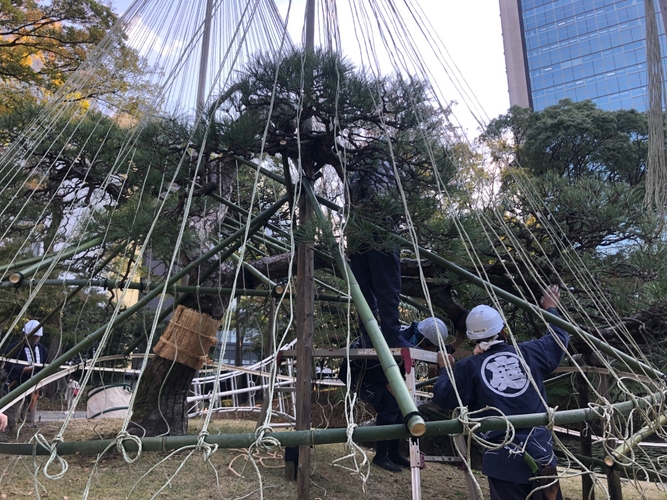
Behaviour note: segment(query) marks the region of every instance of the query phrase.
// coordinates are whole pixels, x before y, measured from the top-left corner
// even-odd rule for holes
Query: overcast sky
[[[427,14],[433,25],[438,29],[438,33],[453,60],[489,118],[494,118],[508,109],[509,104],[498,0],[416,0]],[[460,105],[454,108],[454,113],[471,137],[476,136],[477,124],[464,106]],[[290,31],[295,40],[300,39],[300,30],[296,25],[303,17],[303,6],[306,0],[293,0],[292,21]],[[131,5],[133,0],[110,0],[117,13],[121,14]],[[281,12],[285,11],[289,0],[276,0]],[[453,90],[445,98],[458,100]],[[441,83],[444,88],[447,94],[447,83]]]

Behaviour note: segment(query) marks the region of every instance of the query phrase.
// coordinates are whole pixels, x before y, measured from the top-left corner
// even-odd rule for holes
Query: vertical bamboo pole
[[[212,8],[213,0],[206,0],[206,6],[204,22],[204,29],[202,39],[202,47],[200,61],[198,86],[197,101],[197,113],[199,117],[204,113],[204,109],[206,102],[206,85],[208,65],[212,18]]]
[[[620,475],[618,471],[609,468],[607,472],[607,476],[608,490],[610,500],[623,500],[622,483],[621,485]]]

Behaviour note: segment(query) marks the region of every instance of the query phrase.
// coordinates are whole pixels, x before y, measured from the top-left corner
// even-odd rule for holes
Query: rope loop
[[[358,425],[352,421],[349,421],[346,430],[346,434],[347,440],[344,447],[348,450],[347,455],[334,460],[332,463],[333,466],[341,468],[360,478],[362,483],[362,491],[366,491],[365,489],[370,472],[370,462],[364,450],[356,443],[352,439],[353,434]],[[345,465],[343,462],[349,459],[352,459],[352,466]],[[360,455],[361,461],[357,460]]]
[[[58,444],[64,441],[61,435],[56,436],[50,444],[41,433],[37,433],[34,437],[38,444],[40,444],[50,450],[50,455],[44,466],[43,471],[44,476],[52,480],[57,480],[63,477],[69,466],[67,461],[58,454],[57,449]],[[59,473],[51,475],[48,471],[49,467],[57,460],[58,461],[61,469]]]
[[[141,454],[142,450],[142,443],[140,438],[127,432],[126,430],[122,430],[116,437],[116,446],[117,450],[123,457],[126,463],[130,464],[138,460]],[[127,440],[134,441],[137,445],[137,450],[136,455],[132,458],[127,452],[123,443]]]
[[[205,428],[199,434],[197,443],[196,447],[197,451],[201,453],[204,463],[208,462],[212,454],[216,452],[218,448],[218,444],[214,444],[212,445],[206,442],[205,440],[209,433]]]
[[[469,437],[486,449],[493,450],[497,450],[502,448],[513,441],[515,436],[515,428],[499,408],[488,406],[487,407],[471,412],[465,407],[459,407],[454,411],[458,411],[457,419],[461,422],[463,429],[459,435]],[[490,418],[502,418],[506,424],[505,435],[501,443],[492,442],[485,439],[475,432],[483,422]],[[475,418],[471,417],[478,413],[487,413],[483,417]],[[488,415],[489,412],[497,413],[497,415]]]
[[[265,424],[255,429],[255,434],[256,440],[251,447],[265,452],[274,452],[280,449],[281,445],[280,441],[277,438],[265,436],[266,432],[273,432],[273,428],[269,425]]]
[[[548,422],[546,426],[549,431],[553,433],[555,424],[555,414],[559,406],[553,407],[548,406],[547,409],[547,414]]]

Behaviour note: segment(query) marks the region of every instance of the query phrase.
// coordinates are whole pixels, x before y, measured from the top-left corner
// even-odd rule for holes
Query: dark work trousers
[[[491,500],[526,500],[530,492],[538,486],[537,483],[527,484],[519,484],[489,477],[490,496]],[[550,495],[543,490],[539,490],[529,497],[532,500],[564,500],[559,486],[555,491],[552,491]]]
[[[359,395],[362,400],[370,404],[377,413],[376,424],[378,426],[404,423],[403,417],[396,399],[389,391],[386,386],[378,384],[362,384],[359,388]],[[376,447],[376,453],[382,455],[393,452],[398,453],[399,440],[393,440],[389,441],[378,441]],[[395,443],[395,450],[390,449],[391,443]]]
[[[398,249],[390,251],[383,251],[372,249],[362,252],[357,252],[350,254],[350,267],[372,312],[379,317],[382,334],[390,347],[397,345],[400,326],[399,317],[399,306],[401,286],[401,274],[399,253]],[[367,335],[366,331],[360,319],[360,327],[363,334]]]

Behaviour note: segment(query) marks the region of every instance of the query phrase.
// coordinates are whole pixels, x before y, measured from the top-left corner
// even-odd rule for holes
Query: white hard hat
[[[24,333],[27,335],[31,333],[36,327],[40,327],[33,334],[33,336],[35,336],[39,337],[43,336],[43,330],[40,325],[39,321],[32,319],[34,320],[29,320],[24,327]]]
[[[439,339],[440,337],[444,343],[448,336],[448,330],[444,322],[438,318],[428,317],[418,323],[417,328],[420,333],[430,342],[435,346],[439,345]]]
[[[482,340],[498,334],[504,328],[504,322],[499,312],[495,309],[486,305],[478,305],[471,310],[466,319],[466,332],[469,339],[474,340]]]

